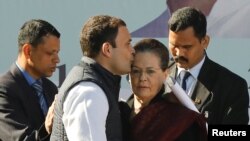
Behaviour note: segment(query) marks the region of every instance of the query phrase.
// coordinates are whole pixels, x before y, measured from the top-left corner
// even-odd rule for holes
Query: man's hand
[[[52,130],[53,121],[54,113],[54,105],[55,107],[56,95],[55,98],[51,106],[49,107],[47,115],[45,121],[45,125],[46,131],[49,133],[47,134],[51,134]]]

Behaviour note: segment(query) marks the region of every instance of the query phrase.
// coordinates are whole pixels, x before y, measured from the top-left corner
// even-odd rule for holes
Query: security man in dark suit
[[[206,33],[207,23],[206,18],[202,12],[194,8],[184,7],[174,12],[168,22],[169,30],[169,49],[173,57],[175,63],[170,68],[170,76],[176,79],[177,82],[185,86],[186,92],[192,99],[198,109],[207,119],[208,124],[248,124],[249,116],[248,114],[249,98],[247,83],[244,79],[222,66],[209,59],[206,53],[206,49],[209,43],[209,37]],[[183,77],[188,73],[187,77]]]
[[[49,135],[45,128],[53,125],[49,125],[52,120],[51,115],[53,115],[49,109],[49,108],[54,100],[55,94],[57,94],[57,86],[45,77],[50,77],[56,69],[56,66],[59,61],[58,53],[60,49],[60,33],[51,24],[46,21],[38,19],[34,19],[29,21],[28,21],[21,27],[18,38],[18,56],[16,62],[13,64],[8,72],[0,77],[0,140],[7,141],[15,141],[19,140],[26,141],[49,140]],[[35,85],[39,83],[39,85]]]

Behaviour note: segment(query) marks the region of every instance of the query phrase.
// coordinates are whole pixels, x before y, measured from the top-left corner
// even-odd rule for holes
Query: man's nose
[[[59,55],[57,54],[56,54],[54,59],[52,60],[56,63],[59,63],[60,61]]]

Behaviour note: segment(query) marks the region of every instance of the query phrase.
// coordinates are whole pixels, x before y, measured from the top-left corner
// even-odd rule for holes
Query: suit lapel
[[[42,81],[43,81],[43,85],[44,95],[48,105],[48,108],[52,103],[54,101],[55,95],[56,94],[58,93],[57,88],[55,85],[46,78],[43,78]]]
[[[43,91],[44,89],[43,93],[44,91],[44,95],[48,105],[48,107],[51,105],[54,99],[54,97],[52,97],[51,89],[50,91],[46,85],[43,85]],[[43,82],[43,84],[44,84],[44,83]],[[54,95],[53,94],[53,96],[54,96]]]
[[[210,100],[213,96],[211,92],[199,81],[198,82],[197,80],[196,85],[192,94],[191,98],[193,101],[196,107],[199,111],[201,111],[203,106],[207,103],[209,103]]]
[[[16,93],[21,100],[22,105],[23,103],[24,111],[25,109],[27,116],[28,114],[29,121],[34,121],[34,123],[39,123],[44,120],[44,116],[43,115],[39,104],[38,99],[36,95],[35,90],[33,90],[31,86],[30,87],[28,83],[26,80],[19,69],[18,69],[16,65],[14,63],[11,68],[11,72],[14,78],[17,83],[19,90],[17,90],[17,93]],[[34,118],[33,118],[35,114],[38,117]],[[39,116],[37,115],[41,115]]]
[[[203,106],[210,102],[213,96],[213,95],[210,91],[206,86],[209,84],[210,84],[211,80],[209,78],[210,76],[211,75],[210,73],[209,71],[210,71],[209,65],[208,65],[210,60],[206,57],[205,61],[202,67],[198,77],[198,81],[197,81],[194,89],[192,93],[191,94],[191,98],[193,101],[198,110],[201,111]],[[169,68],[169,76],[176,79],[177,77],[177,68],[176,63]]]
[[[177,68],[175,64],[173,65],[169,68],[168,67],[169,76],[175,79],[176,81],[177,73]]]
[[[213,86],[214,82],[216,82],[217,73],[214,68],[213,62],[207,57],[206,57],[203,65],[198,76],[198,80],[210,91],[212,91]]]

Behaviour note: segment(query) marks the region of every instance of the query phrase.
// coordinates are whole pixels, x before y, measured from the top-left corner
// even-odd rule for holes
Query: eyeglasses
[[[144,74],[146,74],[146,76],[151,77],[155,74],[156,74],[158,70],[161,70],[161,68],[149,68],[145,70],[140,69],[136,68],[132,68],[131,73],[130,72],[131,76],[136,77],[140,77]]]

